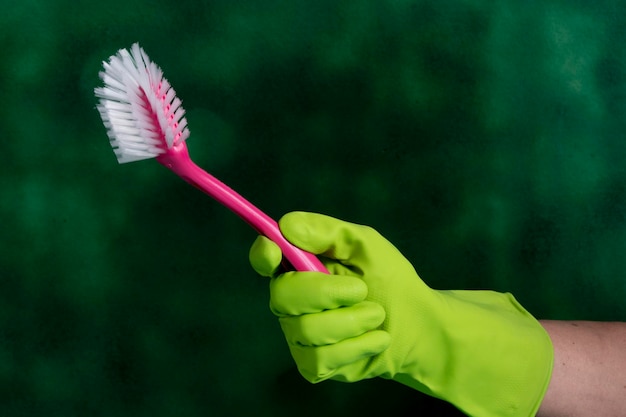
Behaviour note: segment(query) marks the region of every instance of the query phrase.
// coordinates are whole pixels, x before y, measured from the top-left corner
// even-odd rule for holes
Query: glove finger
[[[369,252],[391,251],[397,252],[396,248],[371,227],[347,222],[316,213],[298,212],[292,212],[285,215],[279,222],[281,230],[287,239],[295,245],[307,251],[338,260],[347,265],[359,266],[360,259],[368,259],[368,256],[356,256],[360,255],[373,255]]]
[[[379,304],[368,301],[364,301],[352,306],[325,311],[318,313],[284,317],[280,319],[281,327],[289,344],[301,346],[320,346],[334,344],[347,339],[359,336],[380,326],[385,318],[385,311]]]
[[[288,272],[270,281],[270,309],[278,316],[292,315],[297,316],[304,314],[317,313],[323,311],[351,305],[361,302],[366,298],[368,291],[367,286],[361,279],[349,276],[329,275],[317,272]]]
[[[258,236],[252,245],[249,252],[249,260],[252,267],[259,275],[266,277],[271,277],[276,274],[280,266],[282,259],[282,253],[279,247],[271,240],[264,236]]]
[[[365,366],[348,366],[383,352],[389,347],[391,339],[387,332],[380,330],[375,330],[354,338],[348,339],[335,344],[317,347],[299,346],[290,346],[290,350],[302,376],[310,382],[315,383],[334,377],[346,381],[356,381],[370,376],[365,374]]]

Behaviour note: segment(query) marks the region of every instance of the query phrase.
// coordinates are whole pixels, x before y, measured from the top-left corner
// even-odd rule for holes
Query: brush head
[[[119,163],[123,163],[157,157],[188,138],[189,133],[182,103],[169,83],[163,76],[163,72],[147,55],[136,42],[129,50],[121,49],[107,61],[103,63],[104,70],[98,73],[105,86],[94,89],[94,93],[99,99],[97,106],[116,156]]]

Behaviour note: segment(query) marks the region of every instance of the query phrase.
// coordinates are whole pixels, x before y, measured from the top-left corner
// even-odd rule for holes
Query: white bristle
[[[103,62],[103,71],[99,74],[105,86],[96,88],[93,93],[100,99],[97,107],[107,131],[112,146],[119,163],[123,163],[155,157],[190,137],[182,103],[169,83],[163,76],[162,70],[150,60],[142,48],[136,42],[129,51],[121,48],[116,55],[111,56],[108,62]]]

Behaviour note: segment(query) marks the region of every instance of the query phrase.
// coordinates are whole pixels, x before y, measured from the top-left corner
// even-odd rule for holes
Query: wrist
[[[437,306],[439,320],[437,331],[428,333],[429,340],[419,340],[394,380],[432,396],[446,400],[473,417],[528,417],[535,414],[547,389],[552,368],[553,351],[549,336],[542,326],[511,295],[487,291],[436,291],[443,301]]]

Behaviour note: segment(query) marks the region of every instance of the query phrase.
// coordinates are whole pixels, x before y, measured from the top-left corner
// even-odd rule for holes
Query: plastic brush
[[[189,183],[212,197],[242,218],[258,232],[275,242],[281,249],[288,263],[296,270],[328,272],[317,257],[294,246],[283,237],[276,222],[228,186],[196,165],[191,159],[185,141],[190,135],[181,101],[156,64],[152,62],[141,47],[136,42],[129,50],[121,49],[103,64],[104,70],[99,74],[105,86],[96,88],[94,92],[99,101],[97,107],[107,131],[112,146],[119,163],[123,163],[145,159],[153,158]]]

